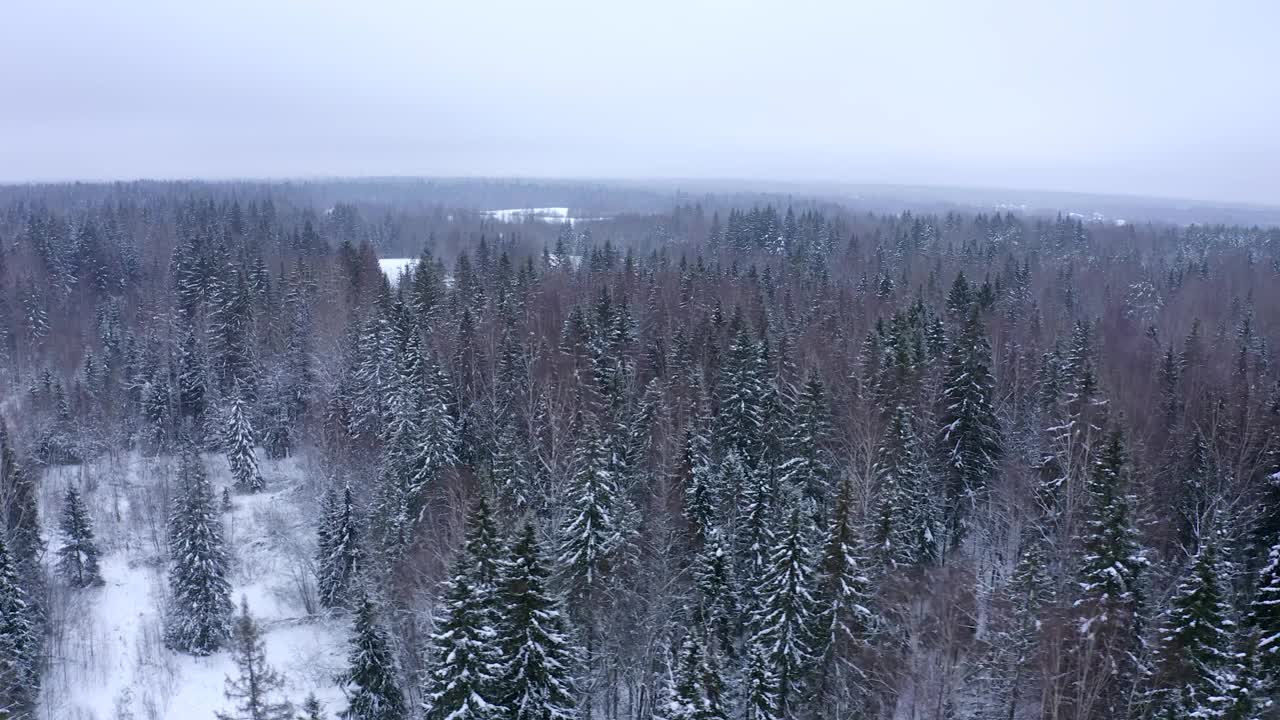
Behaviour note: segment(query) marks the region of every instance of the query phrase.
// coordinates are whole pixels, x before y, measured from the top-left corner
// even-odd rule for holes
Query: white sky
[[[15,0],[0,10],[0,180],[373,175],[484,175],[730,178],[985,186],[1126,193],[1280,204],[1280,3],[1268,0],[857,0],[754,2],[748,0],[328,1],[209,0]]]

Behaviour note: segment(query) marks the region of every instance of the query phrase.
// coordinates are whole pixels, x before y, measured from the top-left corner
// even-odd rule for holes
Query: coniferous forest
[[[817,197],[677,192],[575,183],[337,181],[269,184],[147,183],[0,187],[0,718],[167,718],[422,720],[1254,720],[1280,715],[1280,228],[1113,220],[979,208],[865,208]],[[116,683],[94,707],[68,705],[80,688],[126,676],[155,678],[156,687]],[[86,618],[140,616],[139,632],[83,631]],[[189,695],[195,676],[211,688],[207,705],[180,706]],[[127,642],[124,665],[85,671]],[[492,210],[567,205],[550,216]]]

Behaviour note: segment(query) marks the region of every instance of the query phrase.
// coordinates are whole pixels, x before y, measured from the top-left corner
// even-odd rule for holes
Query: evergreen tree
[[[780,429],[787,434],[784,444],[786,458],[779,469],[784,484],[800,491],[807,502],[816,508],[824,505],[831,494],[832,463],[828,446],[832,433],[831,414],[824,385],[816,372],[810,374],[794,403],[794,409],[784,415],[790,420],[789,427]]]
[[[360,523],[355,510],[352,488],[347,483],[339,499],[331,488],[323,508],[324,514],[320,523],[318,549],[317,589],[320,603],[325,608],[348,607],[353,584],[357,582],[363,556],[359,540]]]
[[[845,481],[834,506],[820,561],[815,613],[817,619],[813,653],[819,662],[821,689],[827,695],[835,693],[844,670],[851,665],[857,652],[862,649],[877,622],[872,607],[872,591],[855,535],[850,482]]]
[[[1216,542],[1210,537],[1202,546],[1193,559],[1187,574],[1176,590],[1168,615],[1160,628],[1155,691],[1157,711],[1160,717],[1179,718],[1220,717],[1235,678],[1233,663],[1233,626]]]
[[[423,688],[423,717],[430,720],[496,719],[502,715],[502,708],[496,702],[499,690],[498,681],[502,658],[497,654],[496,629],[487,622],[492,616],[486,607],[483,589],[477,587],[475,575],[467,557],[463,557],[455,566],[432,637],[431,666]]]
[[[58,568],[63,578],[74,587],[86,587],[103,584],[98,561],[99,553],[95,540],[90,518],[78,491],[73,487],[68,489],[64,499],[60,527],[64,540],[58,551]]]
[[[725,707],[724,682],[713,658],[709,655],[701,637],[695,631],[689,631],[683,640],[677,657],[673,685],[666,707],[662,709],[661,716],[666,720],[727,720],[728,714]]]
[[[196,655],[208,655],[220,649],[229,637],[232,606],[228,578],[228,563],[220,521],[215,511],[213,498],[201,458],[189,447],[182,454],[179,477],[180,489],[169,524],[169,553],[171,565],[169,571],[170,607],[167,615],[166,642],[173,649]]]
[[[323,704],[318,699],[314,693],[310,693],[305,699],[300,708],[301,714],[297,715],[295,720],[326,720]]]
[[[576,717],[574,676],[577,660],[561,603],[548,586],[550,576],[539,551],[532,525],[526,525],[511,551],[511,560],[504,570],[501,583],[502,614],[496,643],[505,662],[500,678],[499,704],[508,720],[570,720]]]
[[[1003,449],[1000,429],[993,402],[994,379],[991,373],[990,349],[978,312],[975,308],[968,316],[961,332],[947,357],[947,369],[943,387],[939,438],[942,462],[945,468],[948,546],[955,547],[966,533],[971,513],[985,495],[998,469]]]
[[[232,630],[230,649],[237,668],[238,676],[235,680],[227,676],[225,681],[226,689],[224,693],[227,699],[235,703],[234,713],[214,713],[219,720],[290,720],[294,710],[288,701],[273,702],[271,697],[279,692],[284,685],[284,678],[267,662],[259,625],[250,614],[246,599],[242,598],[240,615],[235,619]]]
[[[942,522],[938,515],[935,495],[932,491],[926,455],[914,430],[911,412],[900,404],[892,416],[879,452],[876,467],[878,479],[878,499],[872,537],[874,554],[879,564],[886,569],[908,568],[938,560]]]
[[[234,484],[238,491],[250,493],[260,492],[265,489],[265,483],[259,470],[255,449],[256,442],[254,432],[247,414],[244,400],[237,391],[232,397],[228,414],[226,434],[224,442]]]
[[[1079,596],[1075,602],[1082,646],[1077,655],[1081,675],[1108,678],[1096,696],[1100,706],[1095,710],[1109,717],[1119,712],[1123,694],[1136,677],[1133,658],[1142,629],[1142,599],[1140,581],[1148,562],[1137,540],[1137,531],[1130,516],[1129,477],[1128,460],[1120,431],[1114,430],[1109,436],[1095,463],[1089,482],[1088,517],[1081,541],[1083,554],[1078,574]]]
[[[0,537],[0,717],[25,718],[34,712],[36,700],[39,694],[39,640],[32,616],[33,609],[29,606],[7,547]]]
[[[1280,690],[1280,542],[1270,548],[1267,559],[1258,574],[1256,590],[1249,609],[1248,620],[1255,639],[1253,653],[1257,669],[1257,676],[1265,690],[1273,694]]]
[[[721,530],[713,527],[704,544],[695,558],[693,567],[695,586],[698,594],[695,618],[699,624],[705,627],[718,647],[719,652],[729,658],[736,656],[735,642],[736,632],[741,614],[738,597],[739,593],[735,577],[732,551]]]
[[[778,702],[778,680],[775,669],[769,659],[770,654],[765,644],[754,639],[749,644],[747,651],[747,660],[743,684],[744,704],[742,716],[746,720],[782,720],[785,716],[780,712]]]
[[[559,562],[572,593],[577,597],[589,595],[597,589],[608,575],[628,537],[629,529],[624,525],[630,513],[627,500],[619,488],[613,454],[593,417],[585,416],[578,424],[583,435],[574,452],[573,463],[574,471],[566,498],[568,511],[559,532],[560,543]]]
[[[754,614],[755,642],[761,643],[768,655],[768,659],[776,678],[777,706],[780,716],[789,717],[798,715],[804,705],[805,678],[813,660],[812,651],[815,601],[812,591],[812,572],[809,549],[806,542],[804,525],[798,508],[792,510],[789,526],[785,534],[780,535],[771,555],[769,569],[762,583],[758,608]]]
[[[373,601],[365,594],[357,603],[347,671],[338,678],[347,695],[349,707],[339,715],[344,720],[405,720],[410,716],[398,684],[399,669],[391,650],[389,637],[379,623]]]

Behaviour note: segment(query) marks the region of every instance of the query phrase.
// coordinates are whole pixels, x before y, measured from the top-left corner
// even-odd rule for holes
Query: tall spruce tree
[[[19,718],[31,718],[39,692],[39,642],[37,627],[33,619],[33,608],[29,605],[7,546],[0,536],[0,717]]]
[[[879,565],[886,569],[909,568],[933,562],[939,558],[942,526],[936,495],[933,491],[927,456],[915,431],[911,412],[900,404],[893,414],[878,452],[876,467],[877,480],[875,517],[872,532],[872,552]]]
[[[64,580],[74,587],[87,587],[103,584],[99,563],[99,550],[95,541],[91,520],[79,492],[72,486],[65,494],[60,524],[63,541],[57,552],[58,558],[58,569]]]
[[[945,473],[946,524],[947,538],[944,549],[956,546],[966,534],[973,511],[983,500],[997,472],[1003,449],[1000,426],[994,406],[994,378],[991,372],[991,351],[978,311],[975,307],[968,315],[961,331],[948,355],[939,416],[939,437],[940,455]]]
[[[169,577],[170,605],[166,619],[166,642],[173,649],[199,656],[211,654],[224,646],[230,634],[230,620],[233,609],[228,578],[229,565],[222,534],[222,528],[201,457],[189,446],[184,450],[180,463],[179,492],[169,524]]]
[[[323,513],[319,528],[317,579],[317,591],[321,606],[328,608],[348,607],[352,599],[351,592],[354,585],[358,580],[363,558],[363,552],[360,542],[360,521],[356,514],[352,490],[349,483],[344,486],[340,498],[331,487],[322,508]]]
[[[485,590],[477,586],[476,575],[470,559],[464,555],[455,565],[431,641],[431,665],[423,687],[423,717],[427,720],[488,720],[500,718],[503,714],[501,706],[497,704],[502,657],[497,653],[496,629],[487,622],[493,617],[485,605]]]
[[[1177,588],[1167,616],[1160,627],[1153,694],[1157,716],[1163,718],[1221,717],[1235,679],[1233,661],[1234,628],[1216,541],[1209,537],[1193,558],[1186,575]]]
[[[339,715],[344,720],[406,720],[410,715],[403,695],[398,685],[399,667],[390,646],[390,639],[380,624],[374,602],[366,592],[362,594],[357,604],[348,660],[348,668],[338,679],[347,696],[349,706]]]
[[[500,589],[502,606],[497,642],[504,662],[498,684],[500,691],[498,702],[508,720],[571,720],[577,717],[575,677],[578,660],[562,604],[549,587],[550,575],[538,547],[533,526],[527,523],[510,552],[511,558],[503,572]]]
[[[787,530],[780,536],[770,555],[769,568],[763,580],[757,607],[753,615],[754,641],[763,645],[776,678],[777,705],[780,715],[787,717],[799,716],[805,704],[806,677],[813,661],[813,641],[815,613],[811,556],[807,541],[804,522],[799,508],[793,508]]]
[[[1074,605],[1078,617],[1079,645],[1075,655],[1079,678],[1091,678],[1099,685],[1088,694],[1092,708],[1077,707],[1077,713],[1096,712],[1112,717],[1121,712],[1124,695],[1137,679],[1134,658],[1143,627],[1142,576],[1148,562],[1138,540],[1138,534],[1131,515],[1128,458],[1120,430],[1113,430],[1098,457],[1089,480],[1088,516],[1081,540],[1083,554],[1078,573],[1078,595]]]
[[[238,491],[248,493],[260,492],[265,489],[265,482],[259,469],[255,448],[256,442],[254,431],[247,412],[246,403],[239,393],[239,387],[232,396],[227,416],[227,424],[224,445],[234,484]]]

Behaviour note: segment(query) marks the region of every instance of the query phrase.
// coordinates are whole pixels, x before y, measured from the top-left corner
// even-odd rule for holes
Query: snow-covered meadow
[[[58,541],[57,521],[65,488],[74,483],[86,497],[102,552],[103,587],[69,591],[54,583],[50,613],[61,632],[52,640],[50,669],[45,677],[40,718],[63,720],[106,720],[110,719],[173,720],[213,717],[214,711],[231,709],[223,694],[225,677],[236,673],[226,650],[202,659],[174,652],[163,645],[163,620],[167,594],[165,534],[167,499],[174,491],[175,461],[169,457],[145,458],[133,453],[50,470],[42,484],[41,501],[45,535],[50,542],[49,560]],[[347,620],[313,613],[314,501],[305,460],[293,459],[261,462],[268,490],[258,495],[232,495],[232,509],[222,515],[232,568],[233,600],[244,597],[263,630],[268,661],[285,676],[287,698],[298,704],[311,691],[334,712],[346,705],[334,678],[346,665]],[[216,495],[230,484],[228,465],[221,455],[204,456]]]

